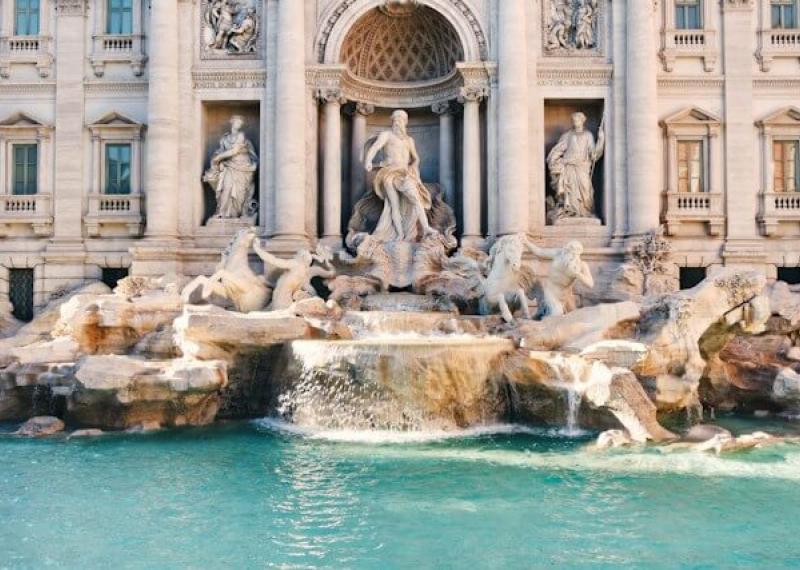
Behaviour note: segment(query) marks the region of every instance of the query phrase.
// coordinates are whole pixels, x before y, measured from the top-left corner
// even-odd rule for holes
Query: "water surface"
[[[584,450],[589,438],[568,439],[548,432],[508,428],[468,432],[457,437],[413,436],[361,432],[303,433],[266,421],[141,436],[108,436],[94,440],[24,440],[0,436],[0,568],[557,568],[796,568],[800,566],[800,448],[788,446],[719,458],[697,453],[664,454],[657,451],[597,453]]]

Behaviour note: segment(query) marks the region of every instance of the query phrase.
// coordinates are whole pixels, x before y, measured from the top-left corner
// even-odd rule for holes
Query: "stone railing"
[[[781,222],[800,222],[800,192],[768,192],[761,194],[761,213],[759,217],[759,223],[762,228],[763,233],[768,236],[775,235]]]
[[[142,76],[146,59],[143,46],[144,38],[141,34],[127,34],[123,35],[113,34],[101,34],[93,36],[93,50],[91,58],[91,62],[95,75],[99,77],[104,75],[106,63],[130,63],[134,76]]]
[[[24,231],[24,227],[28,226],[35,235],[42,237],[50,235],[53,221],[52,212],[52,197],[48,194],[22,195],[10,195],[2,194],[0,198],[0,236],[5,237],[16,234],[15,228]]]
[[[0,77],[9,78],[11,64],[35,64],[40,76],[45,78],[49,75],[53,61],[51,51],[52,37],[40,35],[38,36],[0,36]]]
[[[708,225],[710,235],[715,236],[721,235],[724,224],[724,213],[723,194],[716,192],[685,193],[679,192],[667,192],[666,197],[666,209],[664,217],[664,221],[668,235],[678,235],[680,226],[685,223],[703,223]]]
[[[777,57],[800,58],[800,28],[796,29],[778,29],[762,30],[760,33],[760,45],[757,55],[763,72],[770,71],[773,60]]]
[[[663,46],[660,54],[665,70],[669,72],[674,70],[675,61],[680,57],[698,57],[703,59],[704,69],[709,72],[714,70],[718,55],[716,32],[712,30],[666,30],[663,34]]]
[[[88,213],[85,220],[88,235],[94,237],[102,235],[105,227],[112,226],[122,226],[126,235],[133,236],[141,235],[143,223],[143,196],[139,194],[120,195],[116,194],[90,194]]]

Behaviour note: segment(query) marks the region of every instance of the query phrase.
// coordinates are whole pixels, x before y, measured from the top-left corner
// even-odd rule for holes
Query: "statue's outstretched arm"
[[[263,262],[277,268],[286,270],[291,269],[293,265],[293,261],[279,258],[271,254],[263,249],[257,240],[253,242],[253,249],[257,255],[261,258]]]
[[[328,269],[323,267],[317,266],[313,266],[309,272],[310,278],[319,277],[323,279],[328,279],[332,278],[336,276],[336,271],[333,269]]]
[[[543,259],[551,260],[555,258],[559,250],[543,248],[539,247],[529,240],[525,239],[525,243],[530,252],[536,257]]]

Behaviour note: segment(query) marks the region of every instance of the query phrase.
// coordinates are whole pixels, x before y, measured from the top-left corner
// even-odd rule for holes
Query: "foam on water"
[[[542,429],[506,424],[491,425],[452,431],[425,431],[315,430],[303,428],[273,419],[265,418],[254,422],[260,428],[292,435],[315,441],[350,444],[337,449],[337,453],[356,457],[367,454],[374,458],[415,461],[481,462],[497,466],[550,471],[601,472],[623,475],[677,475],[703,477],[770,479],[800,482],[800,446],[788,444],[769,448],[770,461],[752,460],[763,456],[763,452],[757,451],[718,456],[705,452],[685,450],[667,452],[655,447],[599,451],[588,447],[558,451],[537,452],[524,450],[433,447],[419,447],[415,445],[443,441],[476,438],[494,435],[528,435],[542,437],[566,437],[562,430]]]

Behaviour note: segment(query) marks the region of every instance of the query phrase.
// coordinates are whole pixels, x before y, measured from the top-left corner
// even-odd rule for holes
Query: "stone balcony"
[[[769,236],[777,235],[779,224],[783,222],[792,222],[796,223],[800,222],[800,192],[774,193],[763,193],[760,195],[761,203],[761,213],[757,219],[764,235]]]
[[[48,194],[38,194],[34,195],[0,195],[0,237],[13,237],[18,235],[23,236],[32,233],[38,237],[46,237],[51,235],[53,222],[52,205],[52,197]]]
[[[663,45],[660,55],[666,72],[670,72],[674,70],[675,63],[678,58],[687,57],[702,58],[705,71],[710,72],[714,70],[718,57],[718,49],[716,43],[716,32],[712,30],[665,30],[663,38]]]
[[[760,38],[759,42],[760,46],[757,55],[762,71],[767,72],[771,69],[772,63],[775,58],[795,58],[800,59],[800,28],[796,29],[778,29],[762,30],[759,34]]]
[[[52,47],[52,40],[50,36],[38,35],[40,36],[0,36],[0,77],[6,78],[10,77],[10,68],[12,64],[34,64],[42,78],[49,76],[53,64]]]
[[[143,211],[143,196],[139,194],[121,195],[99,194],[90,194],[88,213],[84,221],[89,237],[98,237],[107,235],[115,230],[111,229],[116,226],[116,236],[122,231],[122,235],[132,237],[138,237],[142,235],[144,222]]]
[[[97,77],[102,77],[105,72],[105,68],[108,63],[125,63],[130,64],[135,76],[142,76],[147,58],[144,54],[144,37],[140,34],[128,34],[124,35],[112,34],[101,34],[93,36],[93,50],[90,62]]]
[[[716,237],[722,234],[725,221],[723,199],[722,193],[712,193],[708,192],[694,193],[668,192],[666,196],[666,211],[663,217],[667,235],[673,236],[680,235],[680,226],[687,223],[696,223],[706,224],[710,235]]]

